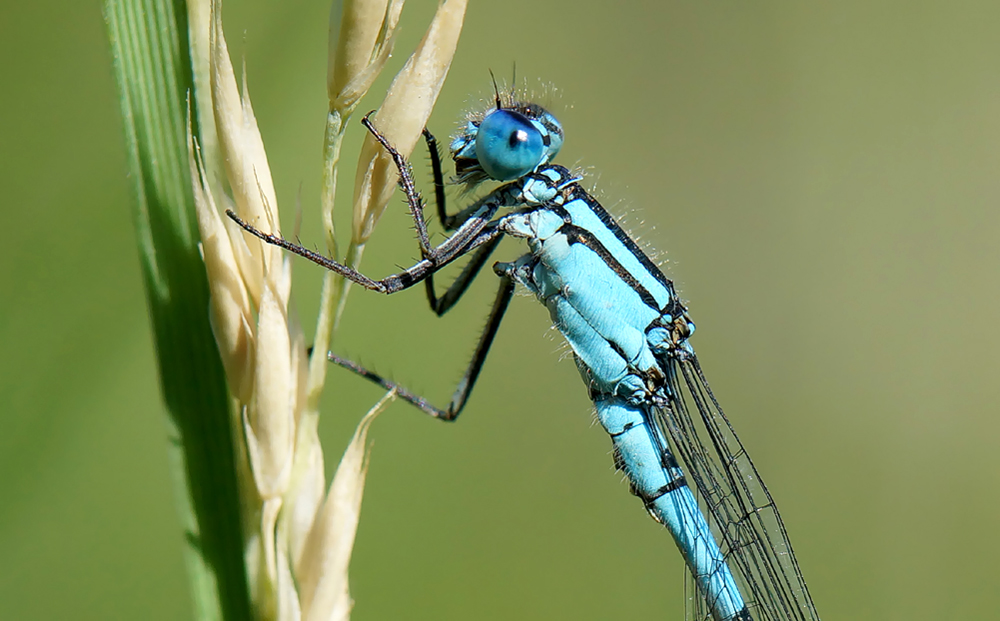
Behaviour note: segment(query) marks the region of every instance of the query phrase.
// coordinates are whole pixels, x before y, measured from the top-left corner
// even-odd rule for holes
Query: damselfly
[[[377,280],[279,237],[265,234],[228,212],[244,229],[267,242],[285,248],[376,292],[394,293],[424,281],[431,308],[441,316],[457,302],[505,235],[526,240],[529,252],[512,262],[492,265],[501,283],[489,318],[471,362],[446,408],[436,407],[423,398],[351,362],[330,354],[329,359],[387,388],[433,417],[453,421],[464,407],[517,284],[525,286],[549,310],[553,323],[570,344],[602,425],[612,438],[614,461],[653,518],[668,528],[690,569],[697,593],[694,618],[716,620],[819,620],[772,497],[712,393],[689,340],[695,329],[671,282],[580,183],[582,178],[551,162],[563,144],[563,129],[554,116],[541,107],[498,92],[492,108],[470,118],[450,146],[459,182],[471,188],[491,179],[502,184],[455,215],[446,214],[440,160],[434,138],[425,131],[432,164],[439,217],[451,234],[441,245],[432,246],[409,164],[366,119],[362,122],[394,159],[417,232],[422,259],[405,271]],[[453,261],[471,253],[471,258],[453,284],[438,297],[432,275]],[[503,207],[513,211],[496,216]]]

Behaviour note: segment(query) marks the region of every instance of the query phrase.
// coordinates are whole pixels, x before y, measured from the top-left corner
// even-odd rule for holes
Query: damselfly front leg
[[[433,134],[425,128],[423,134],[430,158],[438,216],[442,226],[447,231],[452,231],[471,216],[474,209],[474,205],[466,208],[455,214],[450,215],[446,212],[445,203],[444,179],[441,164],[441,159],[437,141]]]
[[[492,220],[499,208],[516,202],[516,184],[508,184],[499,188],[486,197],[474,203],[471,213],[444,242],[434,248],[430,244],[422,209],[422,201],[416,189],[409,165],[405,159],[372,125],[368,113],[361,122],[387,150],[398,168],[400,180],[418,236],[422,259],[411,267],[399,273],[376,280],[330,258],[276,235],[263,232],[240,218],[231,210],[226,210],[227,215],[245,230],[265,242],[285,249],[344,277],[370,290],[388,294],[398,292],[426,279],[435,272],[458,258],[504,235]],[[436,303],[432,299],[432,307],[437,307]],[[471,280],[474,273],[464,280]]]
[[[439,317],[447,312],[458,300],[478,274],[501,239],[499,237],[478,249],[459,275],[442,296],[437,295],[432,273],[425,280],[426,296],[432,309]],[[447,231],[453,231],[472,216],[478,206],[474,204],[454,215],[449,215],[446,210],[446,200],[440,154],[436,138],[425,127],[423,134],[430,158],[437,211],[442,227]],[[382,142],[392,153],[391,147]]]

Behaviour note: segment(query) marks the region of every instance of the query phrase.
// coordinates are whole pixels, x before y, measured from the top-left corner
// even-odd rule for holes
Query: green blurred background
[[[457,57],[430,126],[445,137],[474,95],[489,95],[489,70],[553,83],[561,94],[546,98],[568,132],[561,162],[588,167],[604,201],[661,254],[700,327],[694,341],[713,386],[776,497],[823,619],[990,619],[1000,607],[1000,454],[997,450],[1000,352],[1000,210],[1000,6],[995,2],[621,2],[471,1]],[[3,221],[0,321],[0,619],[184,619],[191,614],[166,450],[164,421],[133,233],[119,106],[99,3],[17,3],[0,4],[0,124]],[[540,307],[521,297],[514,304],[474,397],[459,423],[447,427],[397,403],[374,424],[372,463],[351,575],[356,619],[682,619],[684,568],[668,536],[646,516],[612,468],[608,440],[593,424],[587,394]],[[325,99],[326,1],[227,2],[225,20],[233,55],[245,55],[253,100],[268,151],[287,228],[301,187],[306,243],[320,244],[317,209]],[[451,315],[436,320],[418,291],[389,298],[354,290],[336,348],[443,402],[463,369],[495,289],[488,276]],[[331,463],[379,390],[334,369],[322,433]],[[365,256],[365,271],[380,276],[412,261],[416,248],[401,200],[391,206]],[[392,67],[397,69],[423,32],[435,3],[410,0]],[[300,317],[311,332],[320,273],[299,260],[294,291]],[[518,244],[506,241],[497,258],[518,256]],[[357,152],[359,127],[344,150]]]

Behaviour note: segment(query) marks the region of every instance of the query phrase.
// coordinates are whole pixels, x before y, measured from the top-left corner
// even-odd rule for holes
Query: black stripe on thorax
[[[616,275],[639,295],[644,304],[659,312],[658,305],[653,295],[640,284],[636,279],[601,243],[592,232],[574,224],[568,223],[561,226],[558,232],[566,236],[570,244],[581,243],[595,252]]]
[[[656,280],[663,284],[673,298],[674,294],[672,283],[652,261],[625,232],[609,213],[605,210],[601,204],[580,186],[577,185],[571,188],[571,196],[567,198],[567,203],[575,199],[582,200],[588,207],[624,246]]]

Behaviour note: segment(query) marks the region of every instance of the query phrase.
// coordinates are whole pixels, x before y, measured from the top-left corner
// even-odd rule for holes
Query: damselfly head
[[[450,148],[456,165],[457,181],[471,187],[490,179],[501,182],[514,180],[531,172],[541,165],[550,162],[560,150],[563,142],[563,131],[561,125],[553,115],[537,104],[515,101],[512,95],[498,92],[493,106],[484,112],[470,117],[460,133],[453,140]]]

